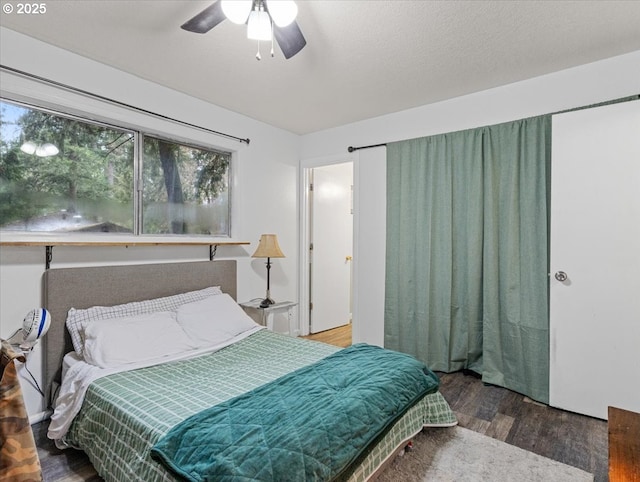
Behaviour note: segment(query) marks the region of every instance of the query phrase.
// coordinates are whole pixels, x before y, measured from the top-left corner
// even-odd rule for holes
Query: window
[[[170,140],[146,136],[142,133],[9,102],[1,101],[0,109],[0,231],[45,232],[114,232],[140,234],[169,234],[230,236],[230,153],[176,143]],[[143,153],[138,153],[138,138],[142,138]]]
[[[133,165],[134,153],[133,132],[113,128],[53,114],[48,112],[2,102],[0,106],[1,157],[0,164],[0,230],[40,232],[72,232],[76,231],[133,232],[134,226],[133,199]]]
[[[181,144],[156,138],[144,136],[143,188],[143,233],[158,234],[228,235],[229,231],[229,170],[230,154]]]

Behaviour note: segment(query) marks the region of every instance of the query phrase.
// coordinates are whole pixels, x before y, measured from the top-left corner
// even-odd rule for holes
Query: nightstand
[[[265,308],[260,307],[261,299],[238,303],[256,322],[266,326],[269,330],[273,331],[274,319],[277,314],[285,314],[288,320],[289,330],[288,334],[291,336],[296,336],[296,323],[297,317],[293,315],[298,303],[289,301],[277,302]]]

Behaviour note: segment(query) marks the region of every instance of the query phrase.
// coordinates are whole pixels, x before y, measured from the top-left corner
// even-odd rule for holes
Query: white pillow
[[[84,343],[84,357],[86,362],[102,368],[108,368],[130,363],[141,362],[190,350],[197,348],[196,344],[189,338],[176,321],[176,314],[172,312],[156,312],[130,317],[86,322],[83,326]]]
[[[213,296],[194,302],[181,305],[177,310],[177,322],[191,338],[201,347],[217,345],[223,343],[248,330],[258,326],[228,294],[224,294],[217,296]]]
[[[219,285],[203,289],[165,297],[111,306],[96,306],[85,309],[70,308],[66,321],[66,325],[71,337],[73,346],[77,354],[82,356],[83,352],[84,339],[81,330],[81,325],[90,322],[100,320],[115,319],[149,313],[165,311],[176,311],[179,306],[185,303],[193,302],[214,295],[218,295],[222,293]]]

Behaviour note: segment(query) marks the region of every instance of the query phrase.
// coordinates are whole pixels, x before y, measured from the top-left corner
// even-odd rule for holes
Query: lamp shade
[[[252,257],[259,258],[281,258],[285,257],[280,248],[278,242],[276,234],[262,234],[260,238],[258,246]]]

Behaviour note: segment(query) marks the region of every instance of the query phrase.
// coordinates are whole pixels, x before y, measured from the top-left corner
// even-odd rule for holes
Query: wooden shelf
[[[0,246],[79,246],[92,246],[96,247],[113,246],[226,246],[249,245],[251,242],[239,241],[235,242],[231,241],[148,241],[71,241],[51,240],[49,241],[0,241]]]
[[[24,240],[22,241],[0,241],[0,246],[28,247],[30,246],[45,247],[45,269],[49,269],[52,259],[53,247],[60,246],[87,247],[115,247],[119,246],[128,247],[163,246],[209,246],[209,259],[214,260],[218,246],[232,246],[249,245],[251,242],[241,241],[187,240],[160,240],[106,241],[82,241],[60,240]]]

